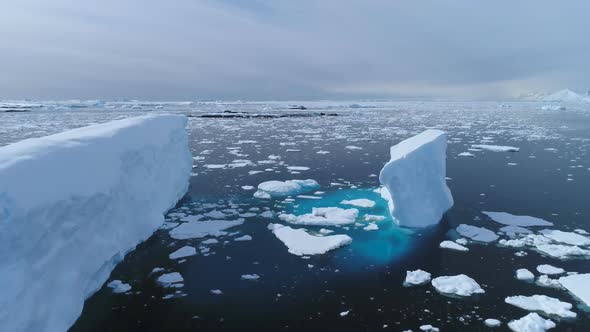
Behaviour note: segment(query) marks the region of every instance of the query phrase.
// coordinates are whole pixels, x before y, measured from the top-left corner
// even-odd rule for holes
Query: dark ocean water
[[[126,257],[114,270],[109,280],[120,279],[133,287],[130,294],[114,294],[105,286],[86,301],[82,315],[69,331],[263,331],[288,330],[334,331],[418,330],[421,325],[430,324],[444,331],[488,331],[482,320],[489,318],[500,319],[505,324],[496,331],[507,331],[507,321],[525,316],[528,312],[503,303],[506,296],[542,294],[575,304],[580,303],[564,290],[542,287],[514,279],[515,269],[526,268],[534,272],[538,264],[552,264],[571,272],[590,273],[590,259],[560,260],[546,257],[528,249],[526,257],[515,257],[515,249],[472,243],[466,253],[440,249],[438,243],[449,238],[448,232],[462,223],[485,227],[496,231],[502,226],[486,218],[480,211],[500,211],[538,217],[554,222],[556,229],[571,231],[578,228],[590,231],[590,119],[584,110],[569,110],[555,114],[540,111],[538,105],[524,103],[507,106],[494,103],[402,103],[376,109],[336,109],[340,116],[297,119],[190,119],[191,150],[197,159],[189,191],[177,208],[188,207],[196,213],[231,208],[245,212],[255,209],[302,214],[317,206],[337,206],[340,200],[350,198],[371,198],[379,203],[370,213],[387,216],[387,209],[373,189],[379,186],[377,175],[389,156],[390,146],[427,128],[435,127],[448,132],[447,175],[455,204],[437,227],[421,230],[400,229],[388,220],[381,222],[379,231],[364,231],[361,227],[331,228],[354,238],[351,245],[306,259],[288,253],[287,248],[267,228],[268,222],[281,223],[277,218],[248,217],[244,224],[228,231],[237,233],[218,238],[219,243],[207,246],[213,254],[188,257],[182,264],[169,259],[168,254],[185,245],[199,246],[203,239],[176,241],[170,238],[167,230],[160,230]],[[428,270],[433,276],[465,274],[476,280],[486,293],[466,298],[453,298],[441,295],[430,285],[409,288],[402,286],[407,270]],[[256,186],[264,180],[317,179],[323,200],[297,199],[293,202],[254,199],[242,186]],[[552,318],[557,324],[555,331],[590,331],[590,313],[575,307],[579,318],[569,321]],[[150,274],[155,267],[182,273],[185,287],[177,289],[163,288],[156,283],[157,274]],[[520,151],[515,153],[472,151],[475,157],[457,157],[475,144],[519,146]],[[247,160],[256,165],[234,168],[209,168],[205,165],[230,164],[235,160]],[[256,273],[261,277],[255,281],[240,280],[240,275]],[[252,235],[253,241],[236,242],[232,239],[245,234]],[[286,166],[306,166],[310,170],[293,173]],[[267,163],[269,155],[281,156],[277,163]],[[222,295],[211,294],[212,289],[222,290]],[[260,105],[247,105],[256,111]],[[343,318],[339,313],[349,311]]]

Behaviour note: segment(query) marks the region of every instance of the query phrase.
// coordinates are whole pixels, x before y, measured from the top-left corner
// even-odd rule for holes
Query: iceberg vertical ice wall
[[[163,223],[163,214],[177,203],[187,191],[192,163],[186,130],[186,116],[162,115],[131,118],[77,129],[46,137],[26,140],[0,148],[0,331],[64,332],[73,324],[81,312],[84,300],[101,287],[117,263],[138,244],[149,237]]]
[[[453,199],[450,191],[446,184],[446,150],[447,142],[445,132],[438,130],[426,130],[420,134],[405,140],[396,145],[391,147],[391,158],[381,171],[379,179],[383,187],[382,194],[389,202],[389,207],[393,218],[400,226],[413,227],[424,227],[436,224],[440,221],[443,215],[453,204]]]

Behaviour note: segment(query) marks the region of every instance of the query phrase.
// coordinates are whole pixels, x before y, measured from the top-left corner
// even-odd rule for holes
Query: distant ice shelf
[[[0,331],[23,332],[66,332],[81,313],[84,301],[102,286],[114,268],[128,252],[158,229],[164,221],[163,214],[177,203],[187,191],[192,164],[186,129],[187,117],[175,115],[137,117],[84,127],[49,136],[26,140],[0,148],[0,286]],[[130,287],[112,281],[109,286],[121,292]]]
[[[389,207],[392,217],[398,225],[408,227],[424,227],[438,224],[445,212],[453,206],[453,197],[446,183],[446,153],[447,141],[446,134],[439,130],[427,130],[422,133],[405,140],[392,147],[390,151],[391,159],[382,169],[379,178],[381,183],[384,187],[381,192],[383,197],[389,201]]]

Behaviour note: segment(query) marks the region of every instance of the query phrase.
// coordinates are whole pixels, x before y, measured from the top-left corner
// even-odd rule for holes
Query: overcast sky
[[[486,1],[464,0],[316,0],[157,0],[8,0],[0,2],[0,98],[62,99],[67,98],[98,99],[196,100],[211,99],[352,99],[357,98],[440,97],[476,99],[504,98],[531,91],[551,91],[568,87],[580,91],[590,90],[590,0],[500,0]]]

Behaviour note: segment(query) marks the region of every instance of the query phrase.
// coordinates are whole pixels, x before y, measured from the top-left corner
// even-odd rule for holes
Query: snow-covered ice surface
[[[311,235],[304,229],[295,229],[288,226],[277,224],[269,224],[269,228],[277,238],[283,242],[288,249],[289,252],[298,256],[323,254],[329,251],[349,244],[352,242],[352,238],[346,235],[340,235],[318,236]]]
[[[522,318],[527,312],[503,302],[507,296],[541,294],[575,304],[576,320],[555,320],[557,330],[585,331],[590,329],[590,315],[580,307],[584,303],[554,282],[568,274],[547,276],[535,271],[543,263],[582,275],[590,273],[589,258],[583,255],[590,246],[574,246],[544,237],[539,230],[548,229],[571,232],[589,231],[587,194],[590,183],[590,107],[566,102],[437,102],[409,101],[389,102],[368,100],[349,102],[201,102],[158,105],[152,102],[40,103],[46,106],[23,113],[0,113],[0,145],[86,125],[146,114],[169,113],[188,115],[193,166],[188,195],[166,217],[166,223],[149,239],[127,255],[98,291],[85,302],[84,311],[70,332],[171,330],[183,332],[200,330],[215,331],[304,329],[420,331],[419,326],[432,325],[443,331],[485,330],[484,319],[493,318],[504,322],[496,331],[507,330],[507,323]],[[372,190],[379,186],[378,173],[390,159],[389,147],[431,128],[447,132],[446,181],[456,202],[436,227],[420,229],[399,228],[392,222],[386,202]],[[289,253],[287,248],[267,227],[269,223],[279,223],[294,228],[305,228],[313,236],[346,235],[352,238],[352,243],[319,255],[299,256]],[[404,287],[406,272],[419,269],[432,273],[432,278],[463,274],[475,279],[487,293],[461,298],[442,296],[429,284],[416,287]],[[281,214],[304,215],[316,207],[335,207],[360,210],[354,223],[337,226],[292,225],[277,218]],[[252,198],[258,185],[267,181],[286,181],[296,179],[315,179],[320,187],[299,195],[266,199]],[[243,223],[221,231],[226,234],[181,240],[171,238],[169,231],[185,223],[220,220],[233,221],[243,218]],[[548,220],[553,226],[506,227],[485,215],[481,211],[501,211]],[[335,113],[339,116],[304,118],[200,118],[204,115],[226,110],[264,114],[287,114]],[[500,237],[487,245],[462,236],[454,230],[461,224],[486,228]],[[164,287],[156,281],[162,274],[179,272],[184,280]],[[518,147],[518,152],[492,152],[472,147],[479,144]],[[133,287],[128,293],[116,294],[106,284],[117,279]],[[184,246],[195,247],[196,255],[172,260],[168,256]],[[371,208],[339,204],[343,201],[366,198],[377,203]],[[469,248],[469,252],[458,252],[438,247],[442,241],[452,241]],[[524,268],[535,273],[534,283],[515,279],[515,271]],[[545,111],[542,105],[564,105],[567,110]],[[303,104],[308,110],[286,110],[288,104]],[[241,275],[260,275],[258,281],[242,280]],[[252,236],[250,241],[233,241],[246,235]],[[540,286],[546,276],[552,287]],[[364,230],[374,222],[378,230]],[[466,151],[475,157],[458,156]],[[221,290],[221,296],[209,291]],[[537,246],[557,256],[542,252]]]
[[[510,329],[515,332],[544,332],[551,329],[556,327],[556,324],[551,320],[543,318],[536,313],[531,313],[521,318],[514,320],[508,323]]]
[[[432,284],[436,290],[441,293],[449,295],[466,296],[470,296],[474,294],[486,293],[475,280],[463,274],[459,275],[453,276],[446,276],[438,277],[432,280]]]
[[[426,130],[391,147],[390,153],[391,158],[380,172],[379,180],[390,197],[390,210],[393,218],[400,226],[413,227],[423,227],[438,224],[443,215],[453,204],[453,198],[445,180],[446,170],[447,135],[441,130]]]
[[[588,307],[590,307],[590,287],[587,286],[590,285],[590,273],[583,274],[571,275],[559,278],[559,283],[572,294],[578,299],[584,303]]]
[[[65,331],[73,324],[81,312],[84,300],[100,289],[117,263],[131,250],[152,235],[164,221],[163,215],[181,199],[187,190],[192,160],[189,150],[186,130],[186,117],[174,115],[161,115],[130,118],[76,129],[45,137],[29,139],[0,148],[0,281],[3,290],[0,299],[0,331]]]
[[[406,285],[411,286],[420,285],[428,283],[431,279],[431,274],[425,271],[418,269],[419,270],[411,271],[407,271],[406,276],[404,283]]]
[[[576,318],[577,314],[569,309],[573,307],[571,303],[563,302],[555,298],[552,298],[544,295],[522,296],[511,296],[506,298],[505,302],[514,306],[530,311],[535,311],[550,315],[558,316],[564,318]]]

